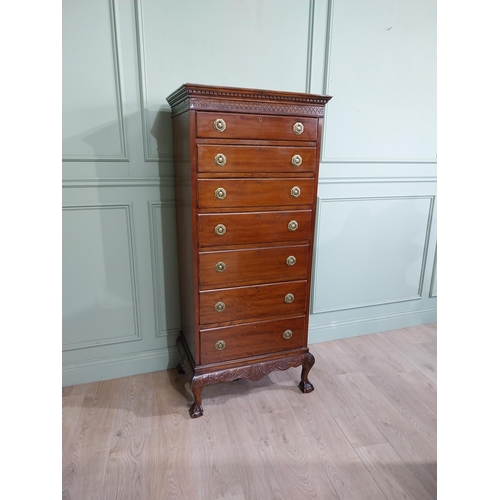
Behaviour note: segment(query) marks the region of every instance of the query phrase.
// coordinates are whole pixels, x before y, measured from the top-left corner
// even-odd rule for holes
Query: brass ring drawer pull
[[[214,267],[217,272],[224,272],[226,269],[226,264],[223,262],[218,262]]]
[[[300,122],[296,122],[293,126],[293,132],[298,135],[300,135],[303,133],[304,129],[304,125]]]
[[[299,155],[297,154],[292,157],[291,162],[294,166],[300,166],[302,163],[302,157]]]
[[[226,346],[225,341],[221,340],[220,340],[215,343],[215,348],[218,350],[223,350],[225,347]]]
[[[300,188],[298,186],[294,186],[291,190],[290,193],[292,197],[297,198],[300,196],[301,192]]]
[[[296,261],[296,260],[295,256],[291,255],[286,259],[286,263],[288,266],[292,266],[295,265]]]
[[[298,225],[297,221],[293,220],[288,223],[288,229],[291,231],[296,231],[298,227]]]
[[[223,132],[226,128],[226,124],[224,120],[222,119],[216,119],[213,125],[215,130],[216,130],[219,132]]]
[[[292,336],[292,331],[290,330],[285,330],[283,333],[283,338],[287,340],[291,338]]]
[[[226,232],[226,228],[224,224],[217,224],[219,225],[215,226],[215,233],[218,235],[224,235]]]
[[[285,298],[285,302],[288,303],[292,303],[294,300],[294,295],[291,293],[287,293],[289,294],[286,294]]]
[[[221,200],[223,200],[226,196],[226,190],[223,188],[217,188],[214,193],[215,198]],[[299,189],[299,193],[300,195],[300,191]]]
[[[220,153],[214,156],[214,163],[219,166],[222,166],[226,164],[226,158],[224,154]]]
[[[225,310],[225,303],[221,301],[215,304],[215,309],[217,312],[221,312]]]

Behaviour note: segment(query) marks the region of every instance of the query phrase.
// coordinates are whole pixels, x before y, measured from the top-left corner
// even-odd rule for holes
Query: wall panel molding
[[[433,183],[437,182],[437,178],[435,176],[431,177],[422,177],[411,176],[407,177],[320,177],[318,182],[321,184],[373,184],[402,183]]]
[[[115,0],[108,0],[110,15],[110,21],[111,39],[113,58],[113,66],[115,83],[116,101],[120,146],[121,151],[119,155],[99,156],[63,155],[62,160],[64,162],[129,162],[128,147],[126,134],[125,119],[123,105],[122,79],[121,62],[118,39],[118,29]]]
[[[329,89],[329,85],[331,66],[332,29],[333,23],[334,5],[334,0],[328,0],[327,12],[327,16],[326,18],[327,22],[325,42],[325,56],[323,78],[323,94],[328,96]],[[326,136],[326,122],[322,133]]]
[[[351,159],[349,158],[325,158],[323,156],[320,163],[331,164],[347,163],[352,164],[379,164],[383,163],[400,164],[437,164],[437,158],[406,159],[402,158],[372,158],[374,159],[356,158]],[[325,122],[325,136],[326,138],[326,119]]]
[[[312,66],[313,49],[314,33],[314,24],[315,4],[315,0],[310,0],[309,3],[308,44],[307,50],[306,71],[305,93],[311,93]]]
[[[418,300],[422,299],[422,291],[425,273],[429,242],[431,233],[432,221],[434,208],[435,196],[429,195],[422,195],[406,196],[374,196],[343,198],[334,197],[323,198],[319,198],[317,212],[317,221],[318,226],[316,234],[315,251],[315,260],[313,280],[312,295],[311,314],[339,312],[354,309],[360,309],[365,308]],[[317,286],[320,280],[318,261],[321,249],[319,244],[322,229],[321,218],[322,208],[325,203],[358,202],[370,201],[405,200],[429,200],[429,207],[427,217],[427,222],[420,264],[419,281],[417,290],[414,295],[399,297],[394,297],[381,300],[345,304],[341,306],[333,307],[318,307],[318,297],[319,291]]]
[[[142,178],[133,178],[100,179],[92,178],[85,179],[81,178],[75,179],[67,179],[63,180],[62,185],[63,188],[92,188],[101,187],[105,188],[110,187],[124,188],[133,187],[175,187],[175,179],[172,177]]]
[[[135,263],[135,256],[131,216],[131,203],[125,203],[121,204],[71,205],[62,206],[63,212],[80,211],[102,211],[115,210],[124,211],[125,215],[125,219],[128,250],[128,258],[130,278],[132,303],[133,325],[134,334],[130,335],[107,338],[103,336],[98,340],[64,343],[62,347],[63,352],[86,348],[90,347],[103,346],[141,340],[142,336],[139,326],[139,309],[137,283],[137,275]]]
[[[429,298],[436,298],[437,296],[437,289],[436,291],[437,285],[437,245],[436,247],[434,257],[432,272],[430,288],[429,293]]]
[[[146,162],[151,162],[166,161],[173,162],[173,153],[167,157],[161,158],[158,156],[150,156],[151,143],[149,131],[151,127],[148,120],[147,111],[149,106],[147,90],[146,60],[144,36],[143,13],[143,0],[135,0],[135,18],[138,62],[140,104],[142,123],[142,133],[144,160]]]
[[[173,211],[173,217],[175,221],[175,201],[167,202],[149,202],[149,224],[150,244],[152,255],[152,264],[154,299],[155,321],[155,337],[166,337],[171,340],[173,346],[181,328],[180,323],[176,324],[172,327],[168,327],[168,320],[166,312],[167,303],[165,285],[165,279],[164,258],[166,251],[161,241],[165,239],[161,228],[161,210],[165,208]],[[177,290],[178,276],[171,276],[174,282]],[[162,325],[162,316],[165,317],[166,329]],[[180,310],[179,305],[176,303],[176,310]],[[174,265],[177,269],[177,258]]]
[[[334,0],[328,0],[327,19],[327,24],[325,44],[325,53],[324,70],[323,74],[324,78],[323,83],[323,95],[329,95],[329,87],[331,68],[332,37],[332,35],[334,8]],[[325,108],[325,114],[323,122],[323,129],[322,133],[323,137],[321,148],[320,163],[331,163],[332,159],[326,158],[325,151],[328,135],[328,104]]]

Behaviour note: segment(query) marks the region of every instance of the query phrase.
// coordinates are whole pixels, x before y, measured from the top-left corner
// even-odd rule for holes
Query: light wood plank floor
[[[159,499],[194,500],[303,500],[308,499],[395,500],[436,498],[436,323],[318,344],[309,346],[317,362],[309,374],[316,391],[303,395],[297,387],[301,368],[273,373],[256,383],[244,380],[204,387],[203,392],[204,416],[196,420],[189,417],[188,408],[192,401],[187,378],[171,370],[63,388],[63,421],[62,479],[63,499],[82,500],[116,499],[120,500]]]

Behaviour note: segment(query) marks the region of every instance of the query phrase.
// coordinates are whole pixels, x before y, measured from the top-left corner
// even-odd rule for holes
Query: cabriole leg
[[[202,397],[201,395],[203,386],[200,381],[195,375],[191,382],[191,388],[194,397],[194,401],[190,408],[189,413],[192,418],[197,418],[203,416]]]
[[[309,382],[308,378],[308,374],[315,362],[315,358],[310,352],[304,355],[304,360],[302,366],[301,377],[301,381],[299,385],[300,390],[304,393],[311,393],[314,389],[313,385]]]

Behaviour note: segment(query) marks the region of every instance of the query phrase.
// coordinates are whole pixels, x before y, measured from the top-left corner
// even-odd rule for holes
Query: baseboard
[[[332,322],[322,325],[309,326],[309,343],[311,344],[368,334],[420,325],[429,323],[433,323],[437,321],[437,308],[429,308],[420,310],[381,316],[371,317],[346,321]]]
[[[176,346],[160,349],[133,354],[95,360],[78,363],[73,363],[63,364],[62,375],[62,387],[93,382],[134,375],[164,370],[177,366],[179,359]]]

